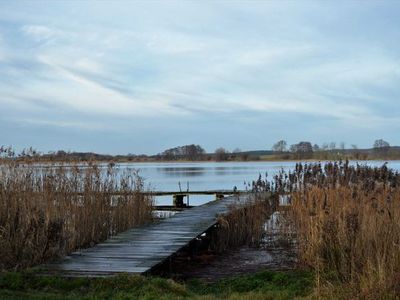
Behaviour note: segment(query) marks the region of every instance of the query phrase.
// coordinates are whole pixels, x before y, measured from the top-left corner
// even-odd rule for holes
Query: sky
[[[117,154],[137,153],[154,154],[175,146],[195,143],[202,145],[209,153],[221,146],[229,150],[270,149],[275,142],[284,138],[290,145],[304,140],[319,144],[333,141],[363,148],[372,146],[374,140],[382,138],[394,145],[400,145],[400,1],[124,1],[0,1],[0,145],[12,145],[16,150],[31,146],[43,152],[56,150],[83,151]]]

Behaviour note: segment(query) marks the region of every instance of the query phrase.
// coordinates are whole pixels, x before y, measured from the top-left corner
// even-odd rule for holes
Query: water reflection
[[[212,170],[214,170],[214,174],[218,176],[234,175],[238,175],[245,174],[254,173],[255,168],[241,168],[223,167],[216,167]]]
[[[228,172],[228,170],[232,170],[233,172],[233,168],[221,167],[216,167],[215,170],[215,174],[219,176],[222,176],[227,174]]]
[[[153,190],[162,191],[178,191],[180,182],[182,190],[186,190],[188,185],[191,191],[195,190],[199,191],[224,189],[229,190],[235,186],[239,189],[251,188],[251,182],[258,179],[260,173],[263,177],[267,171],[269,180],[282,169],[288,171],[294,169],[296,162],[197,162],[178,163],[174,162],[162,163],[158,162],[156,163],[140,163],[122,164],[118,166],[122,169],[129,168],[140,169],[140,173],[145,179],[146,184],[150,184]],[[191,204],[196,205],[212,200],[210,196],[190,197]],[[399,170],[400,168],[400,161],[390,161],[387,166]],[[161,204],[172,204],[172,197],[162,198],[156,201]],[[385,162],[379,161],[370,161],[366,162],[359,162],[374,166],[380,166]]]
[[[188,177],[203,176],[205,172],[206,168],[200,167],[165,167],[161,168],[157,168],[157,171],[163,173],[168,176],[179,177],[186,176]]]

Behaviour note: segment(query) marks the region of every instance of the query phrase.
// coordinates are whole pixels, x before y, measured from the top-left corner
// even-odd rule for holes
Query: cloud
[[[353,119],[358,124],[359,119],[370,117],[374,114],[366,107],[358,104],[349,104],[348,99],[351,94],[361,93],[354,88],[361,84],[375,83],[385,77],[391,77],[397,68],[392,61],[372,57],[361,62],[347,59],[336,61],[334,56],[330,60],[322,59],[326,54],[325,49],[317,44],[290,42],[275,43],[271,45],[262,41],[253,48],[246,46],[229,49],[233,41],[224,41],[219,38],[191,35],[172,31],[160,33],[123,31],[119,34],[106,29],[105,39],[111,36],[111,41],[127,46],[127,52],[134,48],[142,49],[144,58],[148,60],[147,65],[153,65],[161,79],[150,86],[143,86],[140,78],[135,78],[136,82],[134,87],[130,88],[125,76],[130,76],[129,70],[124,74],[116,74],[122,81],[109,78],[118,71],[120,60],[110,64],[107,43],[100,43],[98,51],[103,54],[90,58],[93,44],[100,38],[99,34],[83,32],[79,35],[41,25],[30,25],[22,27],[24,32],[39,41],[49,40],[57,36],[69,37],[64,41],[67,51],[54,51],[53,45],[40,50],[32,59],[46,66],[48,75],[58,79],[49,86],[37,79],[29,88],[30,92],[40,95],[44,100],[66,106],[85,113],[127,116],[133,115],[152,116],[156,112],[164,114],[179,114],[186,115],[211,112],[233,112],[245,109],[261,112],[295,112],[307,114],[332,117],[349,122]],[[160,53],[167,57],[182,56],[181,60],[162,61],[161,63],[154,59],[154,53]],[[343,96],[331,100],[327,91],[336,90],[339,85],[344,92]],[[311,59],[312,63],[307,65],[301,62]],[[127,42],[128,38],[133,38],[133,45]],[[73,44],[77,40],[83,40],[82,44]],[[329,77],[329,82],[324,82],[320,79]]]
[[[119,32],[107,28],[103,37],[95,32],[72,33],[39,25],[29,25],[23,27],[24,32],[40,41],[51,39],[57,36],[70,37],[65,41],[67,52],[61,53],[51,47],[38,56],[38,61],[46,65],[59,81],[55,87],[48,87],[41,93],[45,99],[85,112],[126,116],[133,115],[153,115],[155,111],[170,114],[191,114],[213,112],[233,112],[245,109],[263,112],[293,112],[332,117],[349,122],[353,119],[359,124],[358,119],[374,115],[369,109],[359,103],[349,105],[348,98],[354,94],[361,95],[359,84],[376,83],[392,76],[396,68],[391,60],[374,62],[374,56],[360,62],[345,58],[338,61],[335,56],[325,59],[328,51],[316,41],[303,43],[285,41],[270,43],[261,41],[246,45],[230,48],[236,41],[222,39],[207,35],[195,35],[172,30],[138,32],[126,30]],[[137,48],[149,66],[155,69],[160,80],[155,80],[153,85],[143,87],[141,78],[136,78],[135,86],[131,89],[126,79],[118,80],[108,78],[118,70],[118,59],[111,64],[108,60],[111,56],[107,51],[121,51],[122,46],[127,47],[125,53]],[[100,56],[95,59],[88,58],[92,52],[92,45],[100,40],[99,47]],[[329,99],[331,91],[337,90],[340,85],[343,94],[337,93],[335,99]],[[167,60],[161,62],[154,57],[156,52]],[[120,78],[130,76],[129,72],[116,75]],[[74,45],[75,40],[82,40],[82,44]],[[320,79],[329,77],[329,82],[324,82]],[[311,64],[305,64],[301,61],[311,61]],[[180,60],[173,59],[176,56],[181,56]],[[57,95],[55,89],[62,92]]]
[[[117,91],[104,86],[94,81],[87,77],[82,76],[72,70],[46,57],[40,57],[40,61],[49,66],[62,79],[68,82],[66,90],[63,86],[51,88],[44,92],[45,99],[52,99],[52,101],[60,102],[64,104],[86,113],[92,113],[109,114],[130,116],[131,115],[154,115],[155,113],[170,114],[181,114],[185,112],[170,106],[168,102],[162,99],[152,98],[154,99],[138,99],[134,97],[129,97]]]
[[[205,41],[191,36],[186,34],[182,34],[177,32],[164,32],[157,33],[137,34],[133,35],[139,40],[143,41],[145,45],[151,52],[168,54],[173,55],[180,55],[188,53],[192,53],[204,51],[207,49],[207,45],[209,41]]]
[[[4,40],[1,34],[0,35],[0,63],[6,61],[5,44]]]
[[[279,63],[285,62],[303,57],[303,58],[311,55],[317,53],[316,47],[308,44],[302,45],[298,45],[297,43],[289,47],[284,45],[271,47],[272,46],[265,45],[259,49],[243,51],[239,53],[235,60],[238,65],[245,66],[260,66],[271,65]]]
[[[30,36],[39,41],[45,40],[51,38],[55,36],[56,32],[48,27],[40,25],[26,25],[22,27],[23,32]]]
[[[104,70],[102,65],[95,61],[87,58],[85,57],[84,57],[73,63],[74,67],[80,70],[85,71],[96,74],[102,75],[104,74]]]
[[[112,124],[106,124],[98,122],[89,121],[85,121],[63,120],[62,119],[58,120],[46,120],[35,118],[17,118],[13,119],[7,119],[15,123],[20,123],[46,127],[52,127],[71,128],[87,130],[94,130],[107,131],[113,128]]]
[[[362,12],[353,5],[343,6],[312,4],[305,2],[301,5],[267,4],[244,4],[177,2],[151,7],[144,3],[111,8],[106,2],[93,7],[93,2],[77,3],[49,3],[41,10],[35,8],[29,13],[17,4],[9,4],[6,16],[0,16],[5,24],[0,30],[0,101],[5,107],[0,115],[20,112],[24,117],[19,121],[39,125],[74,127],[91,130],[84,119],[88,116],[117,124],[134,128],[139,119],[144,128],[154,126],[160,118],[170,118],[178,133],[184,131],[180,122],[192,122],[214,118],[220,121],[216,126],[224,127],[231,116],[247,118],[250,114],[272,119],[276,114],[287,120],[296,115],[305,124],[311,119],[322,123],[326,120],[338,128],[358,128],[368,134],[368,129],[390,130],[398,126],[398,118],[393,112],[400,110],[399,97],[400,62],[396,53],[389,47],[396,38],[396,31],[382,29],[376,21],[384,15],[392,27],[399,23],[387,13],[378,16],[374,5],[363,7]],[[302,134],[301,129],[290,129],[291,134]],[[65,113],[62,118],[51,118],[61,111]],[[349,18],[339,19],[342,12]],[[48,113],[39,116],[38,111]]]

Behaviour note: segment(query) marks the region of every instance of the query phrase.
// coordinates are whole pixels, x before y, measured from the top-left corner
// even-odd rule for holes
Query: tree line
[[[288,159],[292,158],[297,159],[308,159],[312,158],[317,159],[338,159],[342,158],[363,159],[386,158],[395,158],[400,157],[400,147],[391,147],[390,143],[382,139],[378,139],[374,141],[371,149],[360,149],[353,143],[350,148],[346,148],[346,144],[342,141],[338,146],[336,142],[324,143],[320,145],[312,143],[308,141],[304,141],[288,146],[288,143],[284,140],[277,141],[271,148],[274,153],[280,155],[280,157]]]
[[[239,148],[235,148],[232,152],[223,147],[219,147],[212,153],[207,153],[202,146],[198,145],[192,144],[188,145],[180,146],[168,149],[156,155],[156,159],[161,160],[174,161],[178,160],[201,161],[205,160],[212,161],[210,160],[221,161],[227,161],[240,159],[241,160],[246,160],[249,158],[249,154],[242,152]]]
[[[308,141],[303,141],[290,145],[284,140],[280,140],[275,143],[270,150],[248,151],[243,151],[238,148],[230,151],[223,147],[219,147],[213,152],[207,153],[203,147],[197,144],[191,144],[169,148],[158,154],[154,155],[147,155],[143,154],[139,155],[132,154],[122,155],[114,155],[100,154],[89,152],[73,152],[60,150],[43,153],[36,150],[31,147],[23,150],[19,154],[11,147],[0,146],[0,159],[14,159],[28,162],[47,161],[74,162],[102,161],[107,162],[111,161],[118,162],[135,162],[158,161],[224,161],[287,160],[312,159],[321,160],[352,159],[358,160],[375,159],[400,159],[400,147],[392,147],[389,142],[382,139],[376,139],[370,149],[360,149],[354,144],[346,148],[346,144],[342,142],[338,144],[336,142],[324,143],[320,145],[312,143]]]

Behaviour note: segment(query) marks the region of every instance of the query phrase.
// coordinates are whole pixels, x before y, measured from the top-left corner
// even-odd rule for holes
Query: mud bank
[[[296,249],[294,244],[281,239],[280,235],[269,236],[258,248],[245,246],[228,250],[222,253],[217,253],[204,249],[195,253],[188,251],[181,251],[165,265],[157,270],[155,274],[181,280],[200,279],[205,281],[212,282],[225,278],[240,275],[249,274],[264,270],[279,271],[293,270],[296,266]]]
[[[201,279],[207,281],[215,281],[224,278],[240,275],[254,273],[263,270],[290,270],[294,268],[296,263],[295,257],[292,250],[287,248],[276,248],[272,250],[244,247],[231,250],[221,254],[206,253],[193,258],[188,258],[177,261],[173,268],[172,273],[173,277],[184,279]]]

